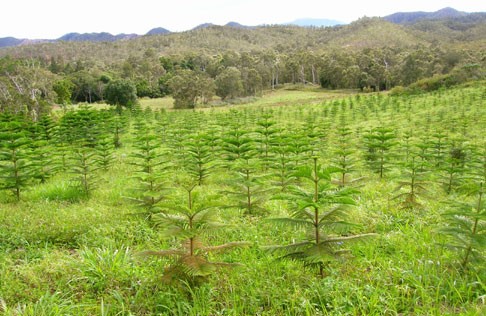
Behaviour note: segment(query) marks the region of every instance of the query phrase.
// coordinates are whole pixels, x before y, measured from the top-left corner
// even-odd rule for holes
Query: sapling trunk
[[[470,242],[466,249],[465,255],[461,265],[465,270],[467,265],[468,264],[470,255],[472,251],[472,242]],[[478,195],[478,200],[476,208],[478,215],[481,209],[482,202],[483,188],[483,181],[482,183],[481,181]],[[479,216],[475,216],[471,233],[473,235],[471,236],[476,236],[479,222]]]

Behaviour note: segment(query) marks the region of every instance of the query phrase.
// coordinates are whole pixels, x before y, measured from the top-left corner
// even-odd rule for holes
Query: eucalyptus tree
[[[228,67],[219,74],[215,79],[216,90],[216,94],[224,100],[228,98],[232,99],[239,96],[243,93],[243,83],[241,77],[241,72],[238,68],[234,67]]]
[[[105,89],[104,94],[105,99],[107,103],[116,107],[117,112],[121,113],[123,107],[130,108],[137,103],[137,90],[135,84],[129,80],[123,79],[117,79],[109,82]]]

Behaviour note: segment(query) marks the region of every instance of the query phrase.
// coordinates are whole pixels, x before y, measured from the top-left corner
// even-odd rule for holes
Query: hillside
[[[299,84],[332,89],[359,89],[365,91],[389,90],[397,86],[407,86],[420,80],[432,77],[431,86],[444,84],[448,86],[470,80],[483,79],[485,74],[486,28],[484,14],[479,13],[450,19],[424,20],[411,24],[395,24],[380,18],[362,18],[350,24],[331,27],[302,27],[290,25],[274,25],[246,27],[233,22],[223,26],[205,24],[187,32],[167,33],[162,29],[154,30],[163,34],[127,37],[123,40],[114,40],[109,33],[81,34],[73,33],[64,37],[62,41],[0,48],[0,102],[0,106],[19,109],[32,102],[29,111],[40,112],[38,103],[95,102],[104,100],[105,90],[111,81],[126,80],[139,98],[156,98],[171,94],[181,107],[192,107],[199,103],[207,103],[217,96],[222,99],[261,95],[262,91],[290,84]],[[223,87],[231,77],[234,83],[229,87]],[[187,83],[197,89],[185,89]],[[66,98],[58,97],[65,92]]]
[[[364,18],[348,25],[323,28],[310,28],[287,25],[262,26],[250,28],[227,26],[204,25],[190,31],[151,36],[138,37],[127,41],[119,41],[112,43],[104,42],[100,43],[92,42],[69,42],[47,43],[32,46],[12,47],[0,50],[0,56],[10,55],[16,57],[37,56],[41,57],[62,55],[65,60],[88,59],[98,59],[111,62],[133,56],[141,56],[146,49],[150,47],[158,54],[171,54],[196,51],[204,51],[210,53],[219,53],[223,51],[255,51],[268,50],[293,51],[303,49],[318,51],[326,50],[330,47],[343,47],[359,49],[369,47],[407,47],[417,45],[427,45],[420,32],[376,18]]]
[[[442,39],[465,40],[474,40],[482,36],[486,17],[486,13],[472,13],[462,12],[449,7],[433,12],[399,12],[383,17],[385,21],[406,26],[414,30],[424,31],[427,35],[418,35],[418,38],[433,38],[438,36]],[[115,35],[105,32],[98,33],[68,33],[58,39],[47,39],[39,40],[19,39],[11,37],[0,38],[0,48],[51,42],[80,42],[112,42],[122,40],[131,40],[144,36],[136,34],[119,34]],[[409,43],[418,34],[409,34],[403,38],[402,33],[396,40],[387,31],[397,31],[381,25],[378,29],[376,34],[366,32],[371,30],[364,28],[359,30],[362,34],[356,33],[350,38],[345,38],[337,42],[341,45],[345,42],[353,42],[346,46],[363,46],[363,42],[355,37],[379,37],[381,41],[388,42],[401,41],[405,38],[405,44]],[[294,21],[272,26],[276,27],[280,26],[285,29],[289,26],[312,27],[336,27],[337,33],[345,23],[331,19],[321,19],[301,18]],[[268,25],[260,26],[247,26],[233,21],[222,26],[236,29],[255,30],[257,34],[263,29],[268,30]],[[162,27],[157,27],[148,31],[145,35],[166,35],[172,32]],[[213,29],[221,26],[208,22],[194,27],[189,31],[196,31],[207,28]],[[470,33],[465,36],[456,33],[466,30]],[[305,33],[299,34],[312,38],[314,34]],[[371,45],[383,45],[373,40]],[[450,29],[453,34],[447,34]],[[183,35],[181,41],[186,40]],[[357,20],[350,24],[356,24]],[[353,44],[356,40],[359,43]],[[356,31],[356,27],[351,28]],[[256,34],[246,34],[251,36]]]

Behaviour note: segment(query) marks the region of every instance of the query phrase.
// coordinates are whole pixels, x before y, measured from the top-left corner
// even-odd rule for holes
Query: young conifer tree
[[[290,144],[291,138],[287,135],[283,133],[279,133],[275,138],[273,146],[275,152],[275,156],[272,159],[270,167],[273,174],[273,180],[272,185],[279,188],[281,192],[286,192],[288,187],[295,183],[295,178],[293,174],[295,171],[295,162],[292,156],[293,152]]]
[[[72,154],[71,161],[71,166],[70,171],[74,176],[73,181],[78,188],[79,188],[83,195],[89,198],[98,185],[98,176],[95,172],[100,168],[97,162],[97,157],[96,153],[93,148],[85,147],[79,147],[74,150]]]
[[[275,136],[278,131],[275,126],[276,122],[272,119],[273,117],[271,113],[264,113],[261,117],[256,123],[258,127],[255,131],[259,136],[256,142],[259,144],[258,149],[260,159],[263,161],[263,166],[264,170],[267,170],[270,160],[272,152],[272,145],[274,144],[274,140]]]
[[[350,187],[340,188],[332,184],[332,174],[340,170],[331,167],[325,168],[318,164],[317,157],[313,157],[313,162],[311,166],[304,166],[298,169],[295,174],[301,181],[301,185],[289,188],[289,194],[278,196],[280,198],[289,200],[294,207],[294,211],[290,217],[272,219],[273,222],[292,226],[296,228],[304,228],[308,233],[308,238],[301,241],[286,245],[269,247],[269,251],[282,254],[281,259],[290,259],[302,261],[305,265],[317,267],[320,277],[325,277],[325,267],[338,257],[350,251],[343,247],[344,243],[370,236],[374,236],[376,234],[350,234],[350,230],[354,225],[345,220],[349,215],[349,207],[356,204],[353,196],[358,192]]]
[[[187,196],[183,204],[179,199],[166,203],[166,210],[153,216],[154,222],[165,237],[176,241],[174,248],[165,250],[143,252],[142,255],[169,258],[174,259],[164,272],[164,279],[169,282],[184,281],[192,285],[198,284],[222,267],[236,266],[236,263],[214,262],[209,259],[209,254],[227,251],[239,247],[247,246],[248,242],[229,242],[221,245],[213,246],[206,245],[206,238],[225,226],[217,214],[219,205],[217,196],[203,196],[201,187],[190,181],[182,186]]]
[[[137,203],[138,206],[144,209],[144,213],[150,218],[152,214],[159,211],[157,206],[166,196],[167,187],[166,186],[167,177],[166,176],[169,166],[167,162],[164,158],[164,154],[160,146],[158,137],[155,134],[143,133],[136,138],[134,146],[136,151],[130,156],[134,159],[130,162],[136,168],[134,177],[138,182],[135,195],[129,198]]]
[[[187,141],[185,147],[188,152],[188,158],[184,167],[187,171],[194,179],[198,185],[202,185],[207,177],[212,173],[216,166],[215,158],[210,148],[208,138],[207,140],[206,134],[197,134]]]
[[[445,220],[447,225],[438,230],[448,237],[448,243],[446,243],[446,247],[458,252],[461,267],[466,270],[472,262],[484,263],[485,259],[486,239],[486,206],[484,192],[485,194],[485,181],[480,181],[477,186],[476,199],[469,203],[465,202],[453,201],[452,206],[448,211],[443,214]]]
[[[448,194],[452,193],[455,190],[460,186],[466,172],[466,165],[467,153],[465,148],[461,146],[452,146],[449,151],[448,155],[446,157],[441,169],[441,178],[440,182],[442,183],[445,190]]]
[[[364,140],[366,149],[366,153],[365,157],[373,171],[379,174],[380,178],[383,178],[386,172],[391,164],[393,155],[392,152],[393,147],[397,144],[396,140],[396,136],[392,129],[384,127],[379,127],[373,129],[364,136]]]
[[[420,196],[424,195],[428,191],[426,187],[427,183],[425,179],[427,172],[423,171],[423,162],[417,163],[420,159],[416,153],[411,153],[409,161],[402,163],[402,180],[399,181],[395,191],[399,193],[393,197],[399,200],[404,208],[413,209],[421,206],[418,200]]]
[[[16,199],[20,201],[21,195],[21,191],[28,186],[32,178],[32,164],[29,147],[32,142],[20,117],[13,116],[9,118],[2,118],[0,122],[0,189],[12,191]]]
[[[244,210],[245,214],[250,215],[260,215],[266,211],[264,204],[267,199],[268,193],[273,189],[264,185],[264,179],[267,175],[258,173],[261,167],[256,158],[252,159],[248,158],[249,159],[238,159],[233,165],[233,169],[236,176],[230,180],[232,189],[224,192],[224,193],[232,196],[236,204],[228,206]]]
[[[352,131],[348,128],[344,126],[339,128],[338,127],[333,157],[331,159],[331,164],[339,170],[336,174],[338,175],[337,182],[339,186],[345,186],[353,184],[362,179],[363,178],[351,178],[351,174],[357,170],[356,165],[356,160],[355,156],[356,152],[351,141]]]

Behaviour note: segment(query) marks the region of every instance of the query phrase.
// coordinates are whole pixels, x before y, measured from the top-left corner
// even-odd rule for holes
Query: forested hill
[[[96,102],[104,99],[105,89],[111,82],[126,81],[135,86],[137,97],[158,97],[170,94],[177,100],[187,98],[176,106],[192,107],[201,102],[208,102],[216,95],[223,99],[259,95],[262,91],[290,83],[310,84],[332,89],[345,88],[368,90],[388,90],[396,86],[407,86],[423,79],[439,76],[440,80],[424,86],[433,86],[444,83],[448,85],[473,79],[485,79],[486,25],[485,14],[478,14],[442,19],[424,19],[414,23],[401,25],[378,18],[362,18],[350,24],[331,27],[303,27],[288,25],[272,25],[247,28],[234,24],[222,26],[205,25],[186,32],[172,33],[156,30],[156,34],[110,42],[66,42],[42,43],[0,49],[0,106],[33,104],[37,107],[39,98],[48,102]],[[189,84],[191,89],[182,86]]]
[[[67,42],[45,43],[0,49],[0,56],[10,55],[16,57],[38,57],[42,58],[61,57],[66,61],[84,59],[93,59],[110,63],[130,57],[141,57],[147,49],[155,50],[159,54],[171,54],[187,52],[202,51],[213,54],[225,51],[251,51],[274,50],[282,52],[305,50],[321,51],[331,48],[340,48],[355,49],[385,47],[406,47],[437,44],[437,38],[444,42],[443,44],[460,46],[466,43],[470,45],[484,45],[486,30],[486,19],[480,19],[474,23],[462,23],[462,27],[452,29],[441,21],[429,22],[425,28],[422,24],[405,26],[394,24],[379,18],[363,18],[348,25],[322,28],[315,28],[292,26],[264,26],[253,28],[237,28],[230,26],[209,26],[184,32],[140,37],[111,43],[107,42]]]

